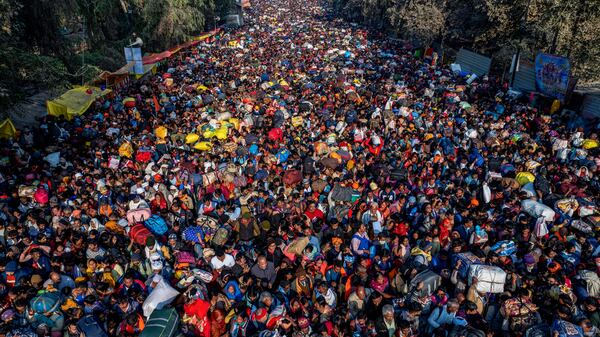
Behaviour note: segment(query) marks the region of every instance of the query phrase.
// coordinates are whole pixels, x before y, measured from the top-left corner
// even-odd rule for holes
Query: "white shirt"
[[[225,257],[223,261],[222,261],[216,256],[213,257],[210,262],[211,262],[211,266],[215,269],[219,270],[225,267],[232,267],[235,265],[235,261],[233,257],[229,254],[225,254]]]

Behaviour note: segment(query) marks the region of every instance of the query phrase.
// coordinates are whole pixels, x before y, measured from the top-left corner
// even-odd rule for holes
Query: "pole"
[[[515,61],[512,71],[511,82],[510,86],[513,88],[516,75],[516,71],[518,67],[520,57],[521,49],[521,45],[523,38],[523,34],[520,30],[524,28],[523,22],[523,18],[527,18],[529,11],[530,6],[531,4],[531,0],[528,0],[524,15],[521,17],[519,25],[519,39]]]
[[[82,87],[84,85],[85,63],[85,49],[87,48],[87,44],[84,48],[84,49],[82,52],[82,72],[81,83]],[[83,16],[83,38],[84,44],[87,40],[86,33],[86,29],[85,16]]]
[[[515,60],[512,71],[511,78],[510,86],[511,88],[514,87],[515,78],[516,76],[516,72],[518,67],[520,56],[521,49],[520,45],[521,41],[519,41],[519,44],[516,55]]]
[[[557,46],[558,36],[559,32],[559,28],[557,25],[553,39],[551,48],[550,53],[551,54],[555,54]]]

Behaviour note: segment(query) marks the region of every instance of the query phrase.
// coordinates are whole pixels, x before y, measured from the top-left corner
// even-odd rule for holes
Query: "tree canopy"
[[[81,76],[90,77],[100,70],[115,70],[124,64],[123,49],[135,31],[144,41],[144,52],[161,51],[188,40],[192,36],[213,28],[216,17],[225,18],[235,4],[235,0],[0,0],[0,85],[0,111],[38,90],[63,89],[71,82],[80,83]]]
[[[426,45],[437,42],[456,48],[464,47],[491,56],[498,62],[508,63],[519,46],[526,55],[532,56],[539,51],[570,57],[574,73],[583,82],[596,81],[600,80],[600,17],[600,1],[574,0],[328,0],[335,11],[349,20],[355,21]]]

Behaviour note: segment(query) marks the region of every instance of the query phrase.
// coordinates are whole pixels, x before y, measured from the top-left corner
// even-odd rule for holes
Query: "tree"
[[[150,40],[151,45],[162,48],[168,48],[175,44],[183,42],[187,40],[193,35],[204,31],[205,27],[205,14],[214,10],[214,2],[206,0],[153,0],[144,2],[142,9],[142,16],[145,23],[146,23],[144,33]]]
[[[22,0],[22,6],[19,10],[18,19],[23,25],[23,33],[22,38],[29,48],[34,49],[43,54],[55,54],[59,52],[61,48],[63,40],[60,30],[60,22],[65,12],[66,3],[60,0]]]
[[[391,23],[392,29],[403,37],[417,40],[427,45],[441,36],[445,26],[446,18],[444,8],[446,3],[441,0],[396,0],[386,13]]]

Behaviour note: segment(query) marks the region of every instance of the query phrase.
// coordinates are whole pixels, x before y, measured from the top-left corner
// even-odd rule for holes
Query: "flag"
[[[154,94],[153,99],[155,111],[155,113],[158,113],[161,109],[161,107],[158,100],[156,96]]]

